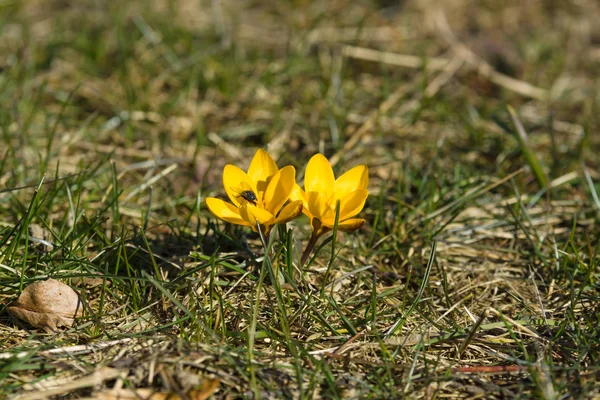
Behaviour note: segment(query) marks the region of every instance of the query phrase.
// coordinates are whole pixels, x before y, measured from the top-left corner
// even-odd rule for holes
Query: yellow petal
[[[345,220],[354,216],[358,214],[363,208],[366,200],[368,196],[368,190],[364,189],[360,189],[350,193],[345,197],[341,199],[340,206],[340,220]]]
[[[270,181],[264,194],[263,201],[265,205],[265,209],[275,216],[288,199],[295,185],[295,170],[293,166],[286,166],[277,172]]]
[[[258,149],[253,158],[248,169],[248,175],[255,185],[258,192],[264,192],[271,177],[277,173],[278,168],[272,157],[263,149]]]
[[[288,204],[282,209],[277,217],[273,223],[285,223],[297,217],[302,211],[302,201],[298,200],[299,201],[294,201]]]
[[[306,200],[305,197],[305,193],[303,189],[296,183],[294,183],[294,186],[290,194],[289,200],[291,201],[295,201],[299,200],[303,202],[303,204]]]
[[[338,223],[338,230],[346,232],[351,232],[360,228],[365,223],[365,219],[349,219]],[[335,221],[335,219],[330,219],[323,221],[321,221],[324,226],[332,230],[333,230]]]
[[[274,218],[272,214],[265,210],[255,206],[249,203],[245,203],[239,208],[240,216],[254,228],[257,220],[261,225],[271,225]]]
[[[308,162],[305,173],[304,188],[306,192],[319,192],[324,196],[326,201],[329,201],[332,197],[335,187],[335,180],[333,171],[329,162],[322,154],[316,154]]]
[[[338,230],[340,230],[346,232],[351,232],[356,230],[363,226],[363,225],[366,221],[363,219],[350,219],[345,221],[338,223]],[[333,226],[330,227],[333,229]]]
[[[307,192],[306,195],[309,211],[311,215],[321,220],[326,219],[334,218],[335,218],[335,214],[327,202],[324,195],[319,192]]]
[[[339,199],[343,199],[350,193],[360,189],[367,189],[368,185],[368,168],[364,165],[359,165],[347,171],[338,178],[335,183],[335,198],[333,204],[335,204],[335,200]]]
[[[242,203],[246,203],[240,195],[241,195],[240,189],[247,188],[249,187],[256,195],[256,188],[255,186],[247,174],[242,170],[236,166],[229,164],[225,166],[223,173],[223,186],[229,198],[233,204],[239,207]]]
[[[245,226],[249,226],[251,225],[240,216],[239,209],[233,205],[224,201],[220,199],[214,198],[206,198],[206,204],[210,212],[218,218],[231,223]]]

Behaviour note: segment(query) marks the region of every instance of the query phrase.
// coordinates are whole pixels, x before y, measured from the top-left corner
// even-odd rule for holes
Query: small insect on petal
[[[241,198],[254,205],[255,206],[257,206],[257,202],[258,200],[255,193],[253,191],[249,190],[244,190],[246,191],[238,192],[239,194],[235,197],[237,198]]]

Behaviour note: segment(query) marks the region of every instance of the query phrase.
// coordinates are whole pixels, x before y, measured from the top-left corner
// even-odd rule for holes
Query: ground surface
[[[0,4],[0,397],[113,398],[221,398],[600,398],[599,260],[600,184],[600,5],[593,1],[322,1],[168,0],[127,1],[7,0]],[[310,232],[305,218],[288,224],[292,237],[281,228],[267,263],[260,240],[248,230],[218,221],[206,211],[203,198],[224,195],[220,177],[227,162],[246,168],[257,148],[266,148],[281,166],[294,164],[301,182],[305,163],[317,151],[328,156],[337,174],[361,163],[369,165],[371,194],[361,215],[368,221],[358,233],[342,234],[324,246],[310,266],[300,269],[297,262]],[[80,293],[86,312],[71,328],[46,333],[8,315],[7,306],[31,283],[51,277],[68,284]]]

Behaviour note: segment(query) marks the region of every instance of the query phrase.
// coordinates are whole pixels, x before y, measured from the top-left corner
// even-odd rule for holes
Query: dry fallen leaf
[[[26,287],[21,294],[18,299],[7,307],[8,312],[12,315],[27,322],[37,328],[42,328],[49,332],[54,332],[60,326],[72,326],[74,318],[82,315],[82,307],[77,294],[72,288],[65,284],[53,279],[47,279],[49,280],[36,282]]]

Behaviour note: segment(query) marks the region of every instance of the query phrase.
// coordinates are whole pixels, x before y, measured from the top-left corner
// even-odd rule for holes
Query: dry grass
[[[163,0],[125,2],[27,0],[0,4],[0,264],[0,398],[205,398],[214,392],[214,398],[599,398],[600,322],[598,274],[600,151],[598,131],[600,9],[595,2],[504,2],[274,1],[270,2]],[[281,165],[294,164],[300,176],[310,155],[323,151],[339,172],[361,163],[369,165],[371,195],[363,214],[369,223],[356,234],[340,234],[334,250],[328,243],[306,270],[297,267],[310,228],[302,218],[279,230],[269,258],[256,236],[216,220],[204,209],[203,198],[222,195],[221,172],[227,162],[246,167],[257,147],[266,148]],[[4,308],[27,284],[50,276],[70,284],[82,295],[87,313],[73,328],[47,335],[9,317]],[[518,121],[512,121],[506,106],[514,107]]]

